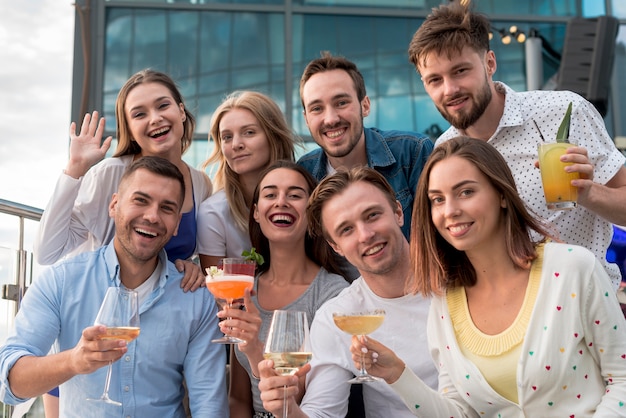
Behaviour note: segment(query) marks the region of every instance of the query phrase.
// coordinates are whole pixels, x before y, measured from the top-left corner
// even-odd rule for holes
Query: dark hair
[[[185,192],[185,187],[184,178],[178,167],[165,158],[153,156],[143,156],[134,161],[131,165],[127,167],[120,180],[118,188],[119,190],[128,178],[139,169],[144,169],[154,174],[164,177],[176,180],[181,185],[180,202],[180,208],[182,208],[182,204],[184,200]]]
[[[177,105],[184,104],[183,97],[172,78],[167,74],[150,69],[145,69],[136,73],[129,78],[119,92],[116,100],[115,111],[117,123],[117,127],[116,132],[118,144],[114,153],[114,157],[139,154],[141,149],[137,142],[132,139],[125,112],[125,106],[128,95],[133,89],[139,85],[149,83],[158,83],[166,87],[170,92]],[[183,122],[183,135],[181,139],[181,152],[184,153],[191,145],[195,127],[195,118],[184,105],[185,119]]]
[[[451,59],[454,53],[460,54],[463,49],[468,46],[478,53],[489,51],[489,35],[491,26],[488,18],[484,15],[473,12],[471,2],[459,2],[455,1],[432,9],[432,11],[413,36],[408,49],[409,60],[417,69],[419,65],[424,65],[426,60],[430,53],[434,52],[438,55],[444,54]]]
[[[318,183],[309,172],[301,166],[291,161],[285,160],[277,160],[262,172],[254,192],[249,218],[249,233],[252,246],[255,247],[256,251],[264,257],[265,263],[257,267],[259,272],[263,272],[268,270],[271,262],[271,257],[269,241],[263,233],[259,224],[254,218],[254,210],[259,200],[261,181],[271,172],[277,169],[284,168],[297,172],[305,179],[308,189],[307,191],[310,196]],[[308,258],[324,268],[330,273],[341,274],[333,252],[329,244],[320,236],[313,235],[307,230],[305,237],[305,252]]]
[[[494,147],[482,140],[459,136],[442,143],[433,150],[422,171],[418,184],[414,203],[410,242],[412,262],[414,273],[407,286],[409,291],[429,295],[433,293],[442,295],[446,288],[460,286],[472,287],[476,282],[476,273],[464,251],[459,251],[441,237],[433,223],[431,213],[431,203],[427,193],[433,165],[453,156],[462,158],[473,164],[489,181],[506,203],[506,207],[502,209],[505,222],[507,252],[514,264],[521,268],[526,268],[537,257],[536,244],[531,240],[530,229],[545,237],[550,237],[547,227],[529,213],[516,188],[513,176],[504,158]]]
[[[309,62],[305,68],[301,77],[300,84],[300,94],[302,106],[306,110],[302,95],[304,86],[309,79],[315,74],[333,70],[342,70],[348,73],[352,80],[360,103],[366,96],[366,89],[364,79],[357,67],[354,63],[343,57],[331,55],[329,51],[321,51],[321,57]]]
[[[328,232],[324,227],[322,220],[322,212],[324,204],[336,195],[341,193],[351,185],[358,182],[365,182],[371,184],[381,190],[389,202],[392,209],[395,210],[397,204],[395,192],[383,175],[382,175],[372,168],[364,166],[360,166],[348,170],[344,169],[340,169],[335,173],[324,178],[310,196],[307,209],[308,227],[310,234],[321,235],[330,242],[333,242]]]

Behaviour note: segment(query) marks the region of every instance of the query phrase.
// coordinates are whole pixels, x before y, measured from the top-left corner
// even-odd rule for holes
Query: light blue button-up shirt
[[[156,287],[140,307],[140,336],[128,345],[128,351],[121,359],[114,363],[109,394],[111,398],[123,402],[122,407],[86,401],[85,398],[98,398],[103,390],[107,366],[87,375],[77,375],[60,386],[60,416],[82,418],[92,416],[121,417],[185,417],[182,401],[184,395],[183,374],[189,391],[190,408],[194,417],[229,417],[225,377],[225,351],[222,345],[210,343],[211,339],[221,336],[216,319],[217,308],[214,299],[205,288],[186,293],[179,287],[182,276],[167,259],[164,249],[159,256],[163,268]],[[16,404],[26,400],[14,396],[9,387],[8,372],[20,356],[45,356],[56,338],[61,351],[73,348],[81,338],[83,329],[93,324],[108,286],[120,286],[118,259],[112,244],[94,252],[84,253],[70,259],[62,261],[43,271],[28,290],[15,321],[15,328],[0,351],[0,399],[6,404]]]
[[[427,136],[414,132],[392,131],[384,131],[374,128],[364,128],[365,144],[368,162],[368,166],[373,168],[385,177],[395,191],[397,200],[401,203],[404,217],[403,233],[408,241],[410,233],[413,204],[417,184],[424,165],[435,145]],[[301,157],[297,163],[306,169],[320,182],[327,174],[328,159],[324,151],[318,148]]]

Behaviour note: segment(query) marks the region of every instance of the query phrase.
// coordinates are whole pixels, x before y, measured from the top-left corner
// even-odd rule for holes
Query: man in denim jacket
[[[342,167],[348,169],[358,166],[369,166],[382,174],[395,190],[397,200],[401,203],[404,217],[403,234],[409,239],[412,209],[415,190],[423,165],[433,149],[433,143],[425,136],[414,132],[384,131],[374,128],[364,128],[363,118],[370,114],[370,101],[366,93],[364,79],[354,63],[342,57],[335,57],[324,51],[321,57],[310,62],[304,70],[300,83],[300,92],[304,116],[312,137],[321,148],[314,150],[300,158],[298,163],[309,171],[318,181]]]

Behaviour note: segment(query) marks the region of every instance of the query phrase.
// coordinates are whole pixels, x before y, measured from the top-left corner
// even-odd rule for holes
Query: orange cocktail
[[[221,299],[226,301],[224,308],[230,310],[233,306],[233,300],[245,297],[245,289],[251,289],[253,288],[256,265],[254,261],[247,260],[240,258],[224,258],[221,263],[221,270],[214,266],[207,270],[206,285],[209,291],[213,294],[216,299]],[[215,343],[228,344],[233,344],[245,342],[244,340],[226,334],[223,338],[211,340]]]
[[[548,209],[558,210],[575,208],[577,205],[577,188],[571,185],[571,180],[578,179],[581,177],[578,172],[569,173],[565,171],[565,167],[572,164],[561,162],[560,157],[566,153],[566,149],[575,145],[568,143],[548,143],[539,145],[539,162],[545,197]]]
[[[213,277],[209,276],[207,277],[206,284],[209,291],[217,298],[231,300],[242,298],[245,293],[245,289],[252,289],[255,277],[241,274],[236,274],[234,275],[226,275]]]

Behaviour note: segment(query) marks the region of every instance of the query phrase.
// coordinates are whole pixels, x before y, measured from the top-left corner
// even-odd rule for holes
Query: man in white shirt
[[[425,89],[442,115],[452,126],[438,138],[436,145],[459,135],[465,135],[489,142],[503,155],[512,171],[519,193],[534,214],[547,221],[554,228],[558,238],[567,243],[580,245],[590,249],[603,264],[617,289],[621,280],[620,268],[606,260],[606,252],[613,235],[612,223],[626,226],[626,175],[625,158],[617,148],[606,130],[603,119],[593,105],[577,94],[567,91],[538,91],[516,92],[503,83],[492,80],[497,68],[495,53],[489,48],[490,23],[487,17],[471,10],[471,4],[454,2],[436,7],[415,33],[409,46],[409,57],[421,77]],[[538,158],[537,145],[543,142],[555,142],[556,132],[570,102],[572,106],[569,140],[575,147],[569,148],[562,161],[574,163],[567,170],[580,173],[580,179],[572,181],[572,185],[578,188],[578,207],[570,210],[549,210],[546,206],[539,171],[534,165]]]
[[[294,397],[298,391],[298,377],[277,375],[270,360],[262,361],[259,366],[261,378],[259,386],[265,408],[278,416],[282,413],[284,386],[288,386],[289,417],[346,417],[351,376],[359,372],[355,367],[349,350],[351,337],[335,326],[332,317],[333,312],[349,313],[383,308],[386,313],[384,323],[370,336],[394,347],[410,368],[432,387],[436,389],[437,373],[428,351],[426,335],[426,322],[430,301],[418,295],[405,293],[405,282],[411,271],[409,245],[402,232],[403,212],[393,190],[382,176],[371,168],[359,167],[348,171],[342,170],[325,178],[312,194],[307,211],[309,229],[323,234],[333,248],[358,269],[361,276],[334,298],[325,303],[318,311],[311,327],[311,341],[313,356],[306,380],[306,391],[299,407]],[[364,405],[367,417],[411,417],[411,413],[384,381],[363,384]],[[303,376],[309,369],[306,365],[298,374]]]

